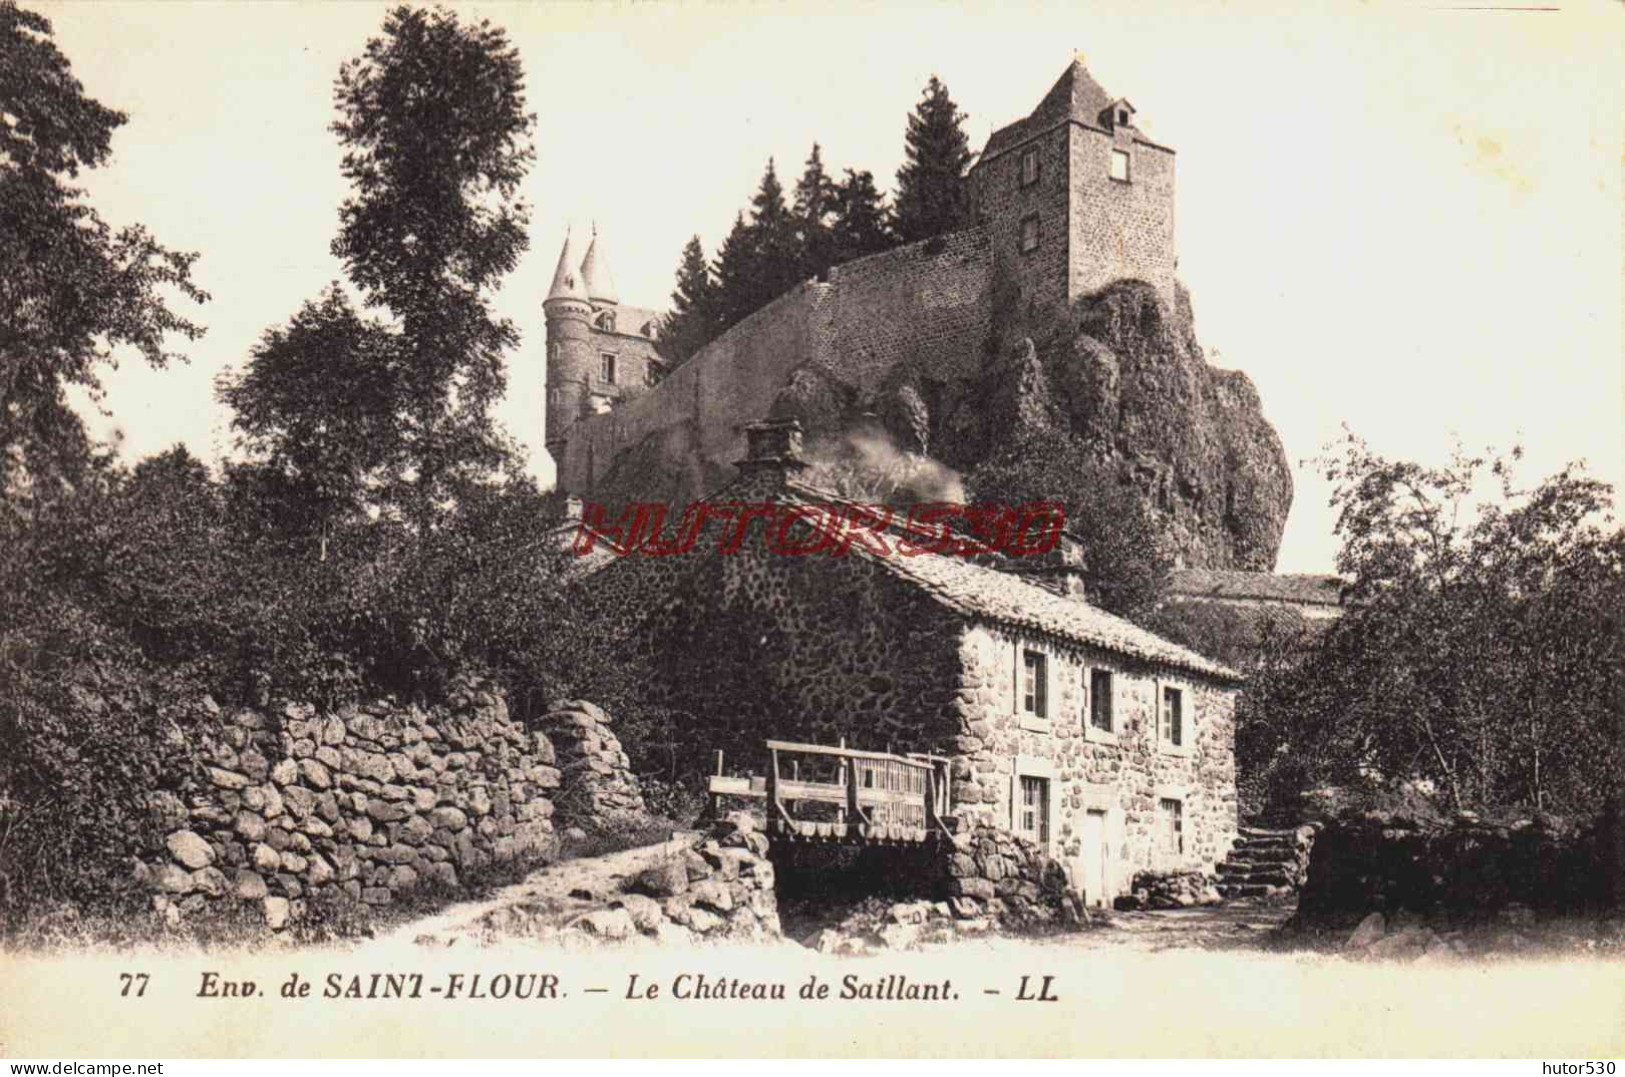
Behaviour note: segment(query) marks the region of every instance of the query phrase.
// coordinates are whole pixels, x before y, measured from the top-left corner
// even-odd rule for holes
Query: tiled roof
[[[1066,598],[1013,574],[957,556],[933,554],[879,556],[854,543],[850,555],[869,557],[891,569],[900,577],[927,590],[943,604],[966,616],[1049,633],[1083,643],[1223,679],[1242,680],[1238,672],[1077,598]],[[849,505],[853,503],[803,481],[790,480],[787,501],[816,505]],[[933,527],[917,539],[923,543],[937,537]],[[895,517],[889,535],[905,530]]]
[[[1088,72],[1080,61],[1075,60],[1032,112],[1026,117],[995,131],[990,137],[981,155],[981,160],[987,160],[1033,135],[1071,118],[1090,126],[1098,126],[1100,114],[1113,100]]]
[[[664,316],[663,312],[651,309],[623,304],[603,308],[614,311],[616,328],[614,332],[620,335],[634,336],[650,340],[656,339],[643,333],[643,327],[652,322],[657,333],[660,321]],[[604,332],[594,326],[595,331]]]
[[[1304,574],[1279,574],[1260,572],[1229,570],[1182,569],[1170,573],[1169,592],[1182,596],[1224,599],[1252,599],[1312,605],[1341,606],[1340,595],[1346,581],[1336,575]]]
[[[1225,680],[1239,681],[1244,678],[1236,671],[1078,599],[1065,598],[1008,573],[949,556],[926,554],[913,557],[894,556],[882,558],[865,552],[903,578],[924,588],[946,605],[966,616],[1048,633],[1090,645]]]

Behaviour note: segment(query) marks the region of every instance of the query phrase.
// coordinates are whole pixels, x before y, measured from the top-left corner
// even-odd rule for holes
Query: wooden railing
[[[947,759],[921,754],[896,755],[846,748],[767,740],[768,765],[765,776],[729,777],[722,774],[722,753],[717,753],[717,775],[710,780],[713,801],[722,796],[765,797],[769,833],[790,837],[864,841],[923,841],[948,833],[945,822],[951,801],[951,775]]]

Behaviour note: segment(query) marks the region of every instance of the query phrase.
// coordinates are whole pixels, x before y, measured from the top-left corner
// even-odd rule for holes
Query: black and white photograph
[[[185,1059],[649,1058],[1518,1059],[1606,1077],[1625,1053],[1625,202],[1625,5],[1416,3],[932,4],[0,0],[0,1058],[185,1066]]]

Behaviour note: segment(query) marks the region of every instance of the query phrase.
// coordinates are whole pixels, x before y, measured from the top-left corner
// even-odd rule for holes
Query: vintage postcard
[[[1329,4],[181,3],[0,0],[0,1054],[15,1073],[27,1059],[654,1057],[1519,1058],[1572,1067],[1625,1055],[1625,541],[1616,501],[1624,477],[1625,13],[1618,4]]]

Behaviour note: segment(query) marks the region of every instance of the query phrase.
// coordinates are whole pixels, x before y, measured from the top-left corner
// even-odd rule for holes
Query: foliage
[[[973,157],[964,128],[966,116],[952,99],[945,84],[932,74],[908,120],[905,138],[905,162],[897,174],[896,229],[903,244],[962,229],[970,222],[964,176]]]
[[[84,192],[70,183],[82,168],[98,168],[110,158],[112,134],[128,117],[85,96],[67,61],[51,40],[51,22],[6,0],[0,0],[0,491],[10,498],[29,485],[42,488],[79,478],[91,452],[81,422],[69,405],[66,389],[75,385],[100,398],[99,366],[113,362],[116,348],[130,346],[157,368],[182,357],[165,349],[170,333],[196,340],[203,328],[169,310],[164,293],[173,292],[200,303],[209,297],[190,280],[196,255],[168,250],[137,224],[114,231],[83,199]]]
[[[1091,603],[1121,616],[1138,619],[1149,615],[1162,595],[1172,561],[1146,499],[1108,463],[1097,458],[1086,443],[1068,433],[1045,431],[1013,438],[1008,446],[976,468],[968,479],[972,500],[1018,504],[1034,501],[1059,502],[1065,506],[1067,531],[1083,545],[1085,590]]]
[[[488,411],[505,388],[503,353],[519,341],[514,325],[491,311],[489,294],[527,248],[528,209],[516,194],[534,156],[529,140],[536,118],[525,111],[524,79],[518,54],[501,29],[484,22],[465,26],[450,10],[421,11],[402,6],[387,14],[382,36],[370,40],[362,56],[343,65],[334,92],[340,118],[331,126],[345,149],[342,171],[355,190],[340,209],[340,229],[332,247],[370,306],[386,308],[399,324],[395,369],[366,398],[389,406],[378,421],[394,423],[413,482],[410,513],[419,526],[428,526],[462,469],[488,470],[500,463],[502,447]]]
[[[1340,784],[1422,782],[1454,809],[1510,807],[1586,815],[1598,810],[1624,770],[1616,711],[1621,687],[1621,617],[1625,607],[1625,532],[1608,529],[1611,489],[1570,465],[1527,490],[1515,485],[1517,450],[1505,456],[1456,454],[1442,467],[1386,460],[1349,434],[1338,457],[1325,458],[1343,542],[1337,568],[1352,581],[1350,608],[1297,661],[1267,670],[1255,682],[1238,717],[1239,734],[1254,739],[1254,754],[1289,761],[1275,767],[1279,799],[1323,781]]]
[[[672,310],[661,320],[658,331],[657,345],[661,355],[672,368],[686,361],[717,334],[717,284],[705,255],[700,236],[694,235],[685,245],[678,268],[676,288],[672,294]]]
[[[1165,602],[1139,619],[1141,624],[1161,636],[1238,670],[1247,671],[1269,660],[1272,647],[1285,640],[1299,640],[1306,644],[1315,632],[1314,625],[1295,610],[1288,608],[1239,608],[1228,602],[1196,601]]]
[[[835,186],[824,169],[821,147],[815,142],[794,191],[792,213],[795,223],[800,265],[798,275],[801,279],[823,277],[834,263],[836,257],[832,219],[837,207]]]
[[[898,244],[892,226],[892,212],[875,186],[872,173],[866,170],[856,171],[848,168],[834,190],[834,220],[831,226],[833,251],[832,264],[838,265],[859,258],[885,251]]]

